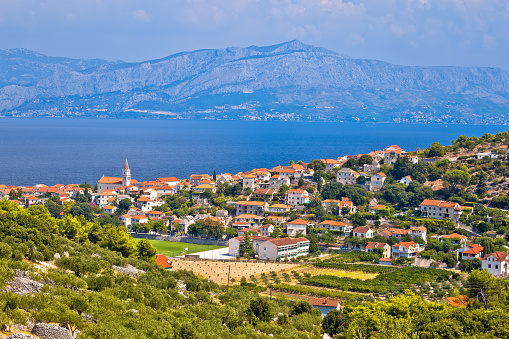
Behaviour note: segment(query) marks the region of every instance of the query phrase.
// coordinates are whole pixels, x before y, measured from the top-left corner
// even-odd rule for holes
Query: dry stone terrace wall
[[[41,323],[37,323],[32,329],[31,333],[43,339],[74,339],[69,330],[66,329],[57,325]]]
[[[166,241],[181,242],[195,244],[205,245],[228,246],[228,240],[213,240],[197,238],[189,237],[173,237],[165,235],[160,235],[140,233],[130,233],[133,238],[142,238],[152,240],[159,240]]]
[[[15,269],[15,276],[12,281],[8,281],[8,286],[5,290],[8,292],[11,291],[17,294],[22,295],[30,293],[32,294],[40,292],[43,286],[44,285],[40,283],[31,279],[29,275],[25,272],[19,269]]]

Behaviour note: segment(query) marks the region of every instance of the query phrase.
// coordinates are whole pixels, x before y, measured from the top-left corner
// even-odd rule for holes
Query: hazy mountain
[[[509,117],[509,72],[498,68],[474,67],[436,67],[402,66],[374,60],[353,59],[326,49],[305,45],[297,40],[273,46],[203,50],[180,53],[160,59],[136,63],[95,59],[87,60],[50,57],[26,50],[0,50],[0,115],[46,115],[125,116],[187,118],[231,119],[341,120],[470,123],[505,123]]]

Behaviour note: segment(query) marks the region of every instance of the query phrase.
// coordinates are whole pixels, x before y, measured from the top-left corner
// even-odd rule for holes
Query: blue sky
[[[120,59],[127,61],[139,61],[163,57],[177,52],[205,48],[222,48],[231,46],[268,45],[296,39],[308,44],[320,46],[357,58],[378,59],[405,65],[497,66],[509,70],[509,1],[481,0],[242,0],[0,0],[0,48],[28,48],[48,55],[74,57]]]

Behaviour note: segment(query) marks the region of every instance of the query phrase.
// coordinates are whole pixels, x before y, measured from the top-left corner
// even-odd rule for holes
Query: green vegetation
[[[337,262],[316,262],[312,264],[317,267],[326,268],[338,269],[348,271],[357,271],[369,273],[385,273],[393,271],[399,268],[388,266],[368,265],[360,264],[352,264]]]
[[[447,279],[451,276],[450,272],[443,270],[427,268],[409,267],[405,267],[393,271],[381,274],[373,279],[363,280],[344,277],[340,277],[329,275],[319,275],[300,279],[301,284],[340,289],[340,290],[347,291],[374,293],[385,293],[394,290],[401,292],[409,288],[413,285]]]
[[[187,248],[189,249],[185,251],[185,254],[189,254],[211,250],[220,248],[224,248],[221,246],[196,244],[180,242],[175,242],[159,240],[150,240],[150,242],[156,249],[158,254],[160,253],[164,254],[169,257],[177,256],[184,254],[184,249]],[[135,239],[135,242],[137,243],[142,239]]]

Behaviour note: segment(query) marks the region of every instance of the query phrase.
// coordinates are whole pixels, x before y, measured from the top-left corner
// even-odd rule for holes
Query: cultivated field
[[[238,283],[242,277],[248,279],[253,275],[257,277],[263,273],[268,274],[272,271],[277,272],[286,270],[290,271],[299,266],[291,264],[264,262],[239,262],[235,261],[227,262],[203,261],[181,260],[173,260],[173,270],[189,270],[195,273],[211,280],[221,285],[227,284],[228,269],[230,266],[230,278],[235,279],[235,283]]]
[[[189,243],[177,242],[158,240],[149,240],[152,244],[157,250],[158,254],[162,253],[169,257],[184,255],[184,248],[188,248],[185,254],[189,254],[193,253],[206,251],[220,248],[224,248],[222,246],[206,245],[195,244]],[[135,240],[137,243],[140,239],[136,238]]]

